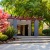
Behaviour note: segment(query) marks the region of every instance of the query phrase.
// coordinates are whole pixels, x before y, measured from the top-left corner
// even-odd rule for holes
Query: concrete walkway
[[[50,50],[50,43],[27,43],[23,44],[4,44],[0,45],[0,50]]]
[[[7,44],[1,44],[0,46],[0,50],[50,50],[50,36],[46,37],[26,37],[22,38],[24,37],[19,37],[18,41],[16,38],[16,41],[7,42],[9,43]]]

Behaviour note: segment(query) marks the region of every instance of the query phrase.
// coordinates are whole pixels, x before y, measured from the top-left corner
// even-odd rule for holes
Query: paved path
[[[4,44],[0,45],[0,50],[50,50],[50,43],[27,43],[23,44]]]
[[[0,46],[0,50],[50,50],[50,36],[46,37],[34,37],[28,36],[30,37],[18,37],[22,39],[19,39],[19,42],[18,40],[10,42],[9,44],[1,44]],[[24,42],[26,43],[23,43]],[[44,43],[43,44],[43,42],[44,42]]]

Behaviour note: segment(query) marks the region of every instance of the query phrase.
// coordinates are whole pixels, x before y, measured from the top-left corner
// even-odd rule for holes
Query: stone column
[[[31,36],[31,25],[28,25],[28,36]]]
[[[14,19],[13,21],[13,25],[14,29],[18,30],[17,29],[17,19]],[[17,35],[16,33],[15,36]]]
[[[17,28],[17,19],[14,19],[13,22],[13,26],[16,30]]]
[[[28,36],[31,36],[31,20],[28,20]]]
[[[34,22],[34,36],[38,36],[38,31],[39,21],[36,19]]]

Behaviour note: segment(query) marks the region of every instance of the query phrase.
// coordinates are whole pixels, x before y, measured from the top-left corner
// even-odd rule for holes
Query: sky
[[[0,1],[1,1],[2,0],[0,0]]]
[[[0,9],[2,9],[2,6],[0,4]],[[0,0],[0,1],[1,1],[2,0]]]

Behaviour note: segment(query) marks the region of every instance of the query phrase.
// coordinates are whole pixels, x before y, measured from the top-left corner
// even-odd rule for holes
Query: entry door
[[[28,25],[25,25],[25,36],[28,36]]]
[[[23,37],[23,25],[21,25],[20,32]]]

